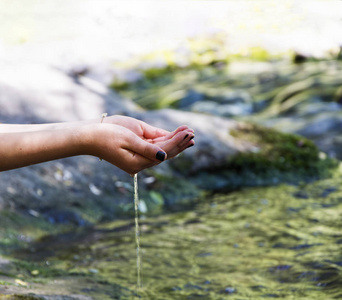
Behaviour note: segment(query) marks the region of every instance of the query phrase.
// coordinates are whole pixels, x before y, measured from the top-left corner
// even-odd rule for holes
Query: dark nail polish
[[[189,136],[187,133],[183,139],[184,140]]]
[[[165,159],[166,154],[164,152],[160,151],[159,150],[156,154],[156,159],[161,160],[159,161],[164,161]]]
[[[193,144],[190,145],[186,148],[189,148],[195,145]]]
[[[193,139],[194,139],[195,136],[192,136],[189,140],[189,141]]]

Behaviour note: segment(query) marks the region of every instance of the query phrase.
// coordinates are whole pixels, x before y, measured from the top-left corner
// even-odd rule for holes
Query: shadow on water
[[[141,220],[142,274],[142,287],[139,291],[139,297],[146,299],[257,299],[271,298],[292,299],[337,299],[341,298],[342,274],[342,237],[341,230],[342,192],[339,188],[340,180],[330,179],[301,186],[280,185],[276,187],[245,189],[226,195],[215,195],[190,210],[163,214],[153,218],[146,217]],[[132,299],[136,289],[136,260],[134,226],[133,220],[122,220],[55,236],[49,236],[28,244],[25,249],[19,249],[11,254],[17,258],[16,264],[26,276],[27,281],[45,278],[48,289],[56,279],[78,283],[74,289],[80,294],[90,295],[95,299]],[[38,270],[37,275],[33,277],[34,270]]]

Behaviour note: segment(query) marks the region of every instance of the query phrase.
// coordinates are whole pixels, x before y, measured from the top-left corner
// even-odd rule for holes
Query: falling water
[[[134,194],[135,214],[135,230],[136,246],[137,260],[136,259],[137,266],[137,286],[138,290],[142,286],[141,279],[141,264],[140,245],[140,239],[139,220],[139,216],[138,212],[139,208],[138,184],[137,179],[137,174],[135,174],[134,177]]]

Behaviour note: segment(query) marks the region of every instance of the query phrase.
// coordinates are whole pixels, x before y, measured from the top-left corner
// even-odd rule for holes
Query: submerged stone
[[[226,289],[225,287],[225,292],[229,294],[232,294],[236,292],[236,289],[232,287],[227,287]]]

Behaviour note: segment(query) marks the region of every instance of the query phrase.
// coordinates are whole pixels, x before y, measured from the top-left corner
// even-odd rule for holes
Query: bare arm
[[[76,130],[67,129],[65,130],[48,130],[28,132],[20,132],[0,133],[1,144],[0,149],[0,170],[2,171],[26,166],[51,160],[72,156],[84,154],[85,150],[84,146],[87,138],[81,130]]]
[[[0,133],[4,133],[25,132],[29,132],[47,130],[60,130],[87,124],[95,124],[100,122],[100,118],[96,120],[91,120],[72,122],[49,123],[43,124],[0,124]]]
[[[66,157],[80,155],[93,155],[104,159],[131,174],[135,173],[164,161],[168,156],[173,157],[195,143],[192,139],[194,132],[186,127],[178,129],[171,133],[148,125],[140,121],[130,118],[124,120],[128,128],[115,124],[114,119],[102,124],[97,120],[84,121],[69,123],[61,123],[34,125],[0,125],[0,137],[1,141],[0,152],[0,171],[12,169]],[[122,118],[118,121],[122,123]]]

